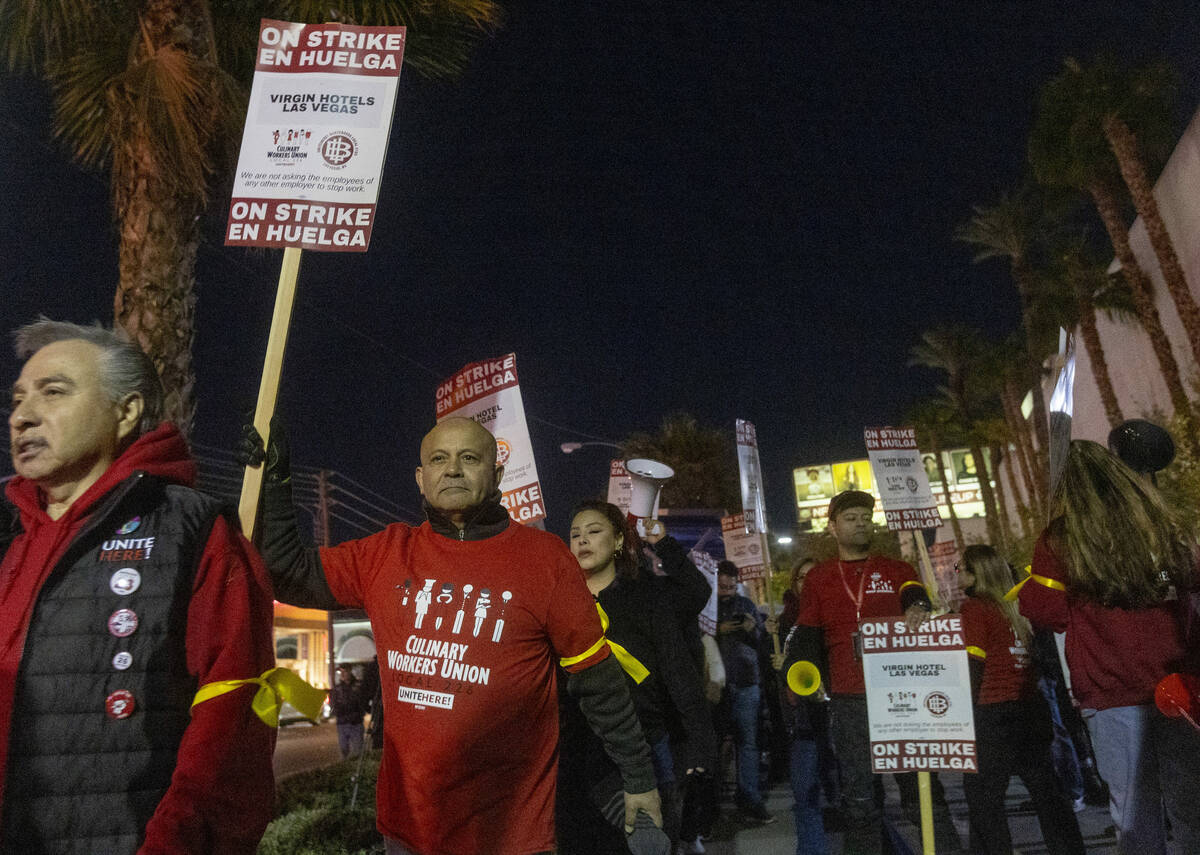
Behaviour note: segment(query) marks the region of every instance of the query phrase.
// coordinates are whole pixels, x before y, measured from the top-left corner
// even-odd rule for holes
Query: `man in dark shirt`
[[[757,608],[751,600],[737,593],[738,573],[737,566],[728,560],[718,563],[718,611],[717,640],[726,673],[726,702],[734,733],[737,756],[738,805],[748,818],[763,823],[773,822],[774,818],[766,811],[759,785],[759,755],[757,743],[758,716],[761,696],[759,663],[760,649],[765,633]]]
[[[362,753],[364,732],[363,719],[368,699],[364,698],[360,684],[355,680],[348,667],[343,665],[337,668],[337,681],[330,693],[330,703],[337,725],[339,748],[343,758]]]

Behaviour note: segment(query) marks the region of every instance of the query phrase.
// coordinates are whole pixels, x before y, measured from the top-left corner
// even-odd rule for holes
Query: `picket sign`
[[[369,244],[393,116],[406,35],[405,27],[362,27],[339,24],[304,24],[261,19],[255,69],[231,200],[225,245],[284,248],[275,303],[253,423],[266,443],[276,402],[293,307],[302,251],[365,252]],[[244,535],[253,538],[264,467],[246,467],[239,504],[239,519]]]

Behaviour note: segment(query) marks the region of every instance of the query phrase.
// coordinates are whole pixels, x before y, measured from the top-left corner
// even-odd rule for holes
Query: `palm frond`
[[[123,44],[115,31],[110,39],[98,39],[90,46],[77,52],[67,59],[56,60],[48,64],[46,72],[54,97],[53,133],[55,137],[69,146],[75,159],[85,167],[100,168],[106,164],[112,149],[112,112],[109,94],[126,73],[129,48],[127,39]]]
[[[1093,303],[1108,319],[1125,324],[1133,324],[1138,322],[1138,315],[1130,287],[1123,272],[1119,270],[1111,275],[1106,274],[1102,283],[1098,283],[1093,293]]]
[[[465,69],[471,52],[479,40],[491,34],[501,25],[503,18],[501,7],[493,0],[324,0],[276,0],[265,5],[264,16],[308,23],[339,22],[364,26],[406,26],[405,65],[427,78],[455,78]]]
[[[1037,243],[1039,226],[1039,208],[1024,188],[1014,192],[1003,192],[996,204],[991,206],[975,205],[971,219],[959,226],[955,232],[956,240],[972,245],[975,250],[974,261],[979,262],[993,258],[1006,258],[1018,261],[1028,258]]]
[[[81,40],[88,40],[88,35],[100,13],[93,0],[0,0],[0,54],[10,71],[28,71],[41,72],[48,64],[60,61],[73,52]]]

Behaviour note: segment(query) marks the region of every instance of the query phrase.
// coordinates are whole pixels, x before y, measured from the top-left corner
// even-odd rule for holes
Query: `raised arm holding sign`
[[[405,27],[358,27],[340,24],[308,25],[265,19],[261,21],[254,76],[226,232],[226,245],[285,248],[254,420],[258,433],[266,438],[276,399],[300,264],[301,250],[363,252],[369,244],[405,45]],[[244,534],[252,537],[261,488],[261,470],[247,469],[238,511]]]

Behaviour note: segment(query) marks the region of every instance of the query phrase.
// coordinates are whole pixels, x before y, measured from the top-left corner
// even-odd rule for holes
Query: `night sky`
[[[434,386],[466,363],[515,351],[552,532],[565,533],[569,505],[606,487],[608,449],[589,448],[566,457],[557,446],[572,439],[618,441],[680,409],[731,431],[735,417],[756,423],[773,528],[794,526],[791,469],[797,465],[863,456],[862,427],[898,423],[907,406],[934,387],[934,375],[906,367],[908,351],[925,328],[957,320],[1003,335],[1018,324],[1018,306],[1003,263],[974,266],[968,248],[952,240],[954,227],[1019,180],[1038,87],[1072,54],[1088,59],[1103,48],[1134,60],[1168,55],[1184,75],[1179,128],[1200,100],[1200,23],[1189,3],[948,3],[942,4],[638,3],[633,2],[513,3],[506,26],[482,45],[461,81],[435,84],[404,73],[372,245],[366,255],[305,253],[281,393],[297,463],[338,470],[414,511],[419,503],[412,475],[419,438],[433,423]],[[0,317],[6,330],[42,312],[60,319],[110,322],[117,263],[106,176],[79,171],[49,135],[48,93],[33,80],[0,77],[4,260],[0,267]],[[198,442],[229,448],[255,397],[281,254],[221,247],[227,197],[217,197],[199,260]],[[9,383],[19,368],[5,348],[0,371]]]

